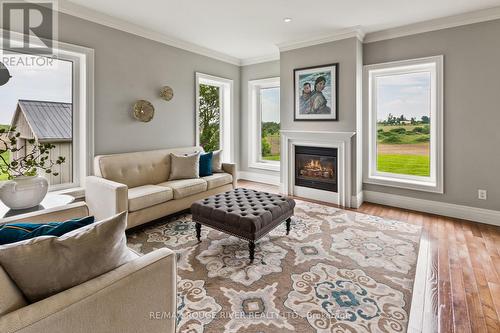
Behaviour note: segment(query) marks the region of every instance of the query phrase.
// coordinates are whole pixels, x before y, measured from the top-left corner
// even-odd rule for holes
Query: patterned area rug
[[[197,243],[194,223],[189,214],[167,219],[129,234],[129,246],[144,254],[162,247],[176,250],[178,261],[178,332],[405,332],[407,327],[421,230],[419,226],[297,200],[290,236],[286,236],[285,224],[278,227],[257,243],[254,264],[249,263],[247,242],[206,227],[202,227],[202,243]]]

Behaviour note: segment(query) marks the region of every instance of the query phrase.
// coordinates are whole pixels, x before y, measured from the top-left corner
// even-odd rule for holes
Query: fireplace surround
[[[355,132],[349,132],[306,131],[301,130],[282,130],[281,132],[281,192],[288,195],[293,195],[300,197],[337,204],[346,207],[351,207],[351,188],[352,190],[351,177],[351,142]],[[336,149],[336,163],[337,167],[335,171],[336,185],[336,191],[309,187],[297,184],[296,169],[295,165],[296,161],[295,154],[298,147],[308,147]],[[313,164],[309,171],[313,171],[310,175],[320,175],[318,165]],[[328,174],[324,173],[323,178],[332,178],[333,174]],[[325,169],[322,165],[321,170]]]

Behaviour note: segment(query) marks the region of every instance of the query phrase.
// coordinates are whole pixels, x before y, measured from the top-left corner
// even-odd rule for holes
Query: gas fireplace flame
[[[326,166],[321,164],[321,161],[317,159],[312,159],[305,163],[300,171],[300,175],[304,176],[320,178],[334,178],[334,170],[332,166],[328,164]]]
[[[310,160],[304,167],[307,169],[314,169],[323,171],[327,170],[321,164],[319,160]]]
[[[309,170],[326,171],[332,171],[334,170],[330,167],[327,167],[323,166],[319,160],[310,160],[309,162],[304,165],[304,168]]]

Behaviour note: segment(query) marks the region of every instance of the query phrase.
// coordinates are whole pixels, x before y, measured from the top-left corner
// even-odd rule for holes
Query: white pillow
[[[0,264],[5,270],[24,295],[28,301],[35,302],[80,284],[112,270],[135,258],[127,248],[125,231],[127,223],[127,213],[124,212],[113,217],[72,231],[59,237],[53,236],[43,236],[15,243],[0,246]]]
[[[213,152],[212,161],[212,172],[218,173],[223,172],[224,172],[222,168],[222,150],[218,150]]]
[[[171,158],[171,164],[169,180],[188,179],[199,178],[199,162],[200,152],[189,155],[179,155],[172,153],[170,154]]]

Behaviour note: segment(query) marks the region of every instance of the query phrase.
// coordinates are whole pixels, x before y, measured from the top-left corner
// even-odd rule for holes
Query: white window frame
[[[364,160],[364,183],[395,187],[429,192],[442,193],[444,180],[443,168],[443,62],[444,57],[440,55],[430,57],[377,64],[364,66],[364,115],[368,121],[366,138],[368,142]],[[375,82],[376,78],[387,75],[417,73],[420,72],[431,72],[431,98],[430,151],[430,176],[426,177],[389,173],[377,171],[377,102],[376,98],[377,94]]]
[[[233,88],[234,84],[233,80],[197,72],[195,76],[196,78],[196,85],[195,89],[196,93],[195,137],[196,146],[200,145],[199,109],[200,93],[199,85],[201,84],[215,86],[219,88],[220,108],[220,149],[222,149],[222,161],[230,163],[234,161],[234,130],[232,124],[233,118],[232,114],[233,106]]]
[[[94,50],[89,48],[58,41],[54,41],[53,45],[58,59],[73,62],[73,67],[72,79],[73,85],[72,89],[73,111],[73,138],[72,142],[73,154],[73,182],[64,184],[52,185],[48,188],[50,192],[70,192],[83,189],[85,185],[85,177],[93,174],[94,144]],[[12,45],[22,45],[25,35],[17,32],[10,31],[9,34]],[[36,46],[36,41],[30,41],[31,44]],[[0,33],[3,34],[3,30],[0,28]],[[46,41],[44,38],[39,41]]]
[[[248,155],[249,167],[259,169],[274,171],[280,171],[280,161],[267,161],[262,159],[261,152],[261,106],[260,89],[276,88],[280,88],[280,77],[273,77],[264,79],[252,80],[248,82],[248,109],[250,113],[249,116],[249,126],[248,128],[249,138]]]

